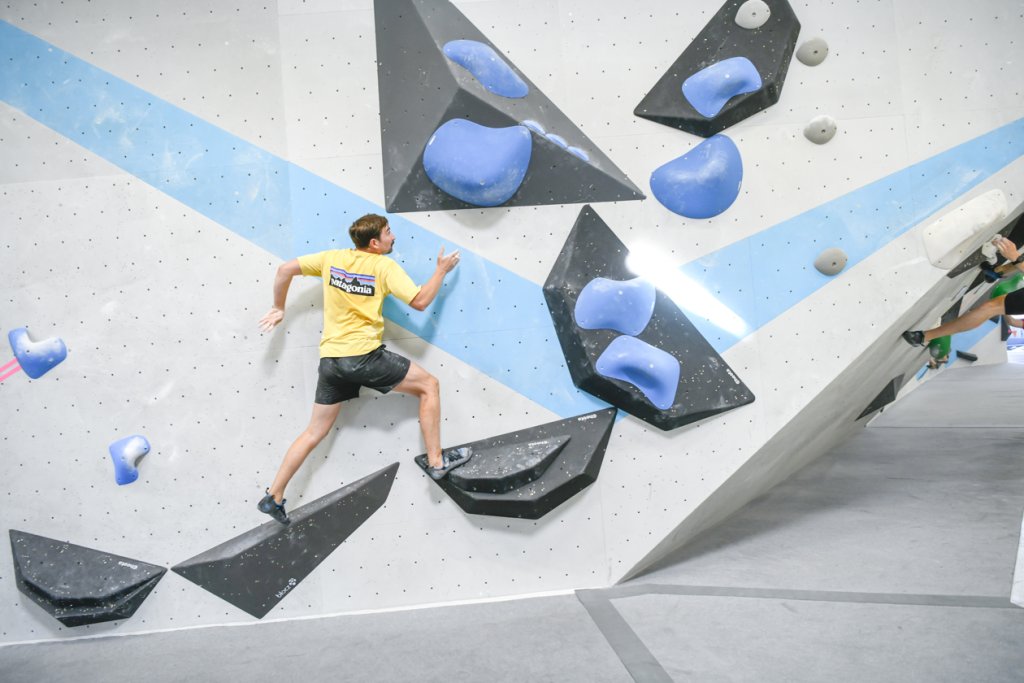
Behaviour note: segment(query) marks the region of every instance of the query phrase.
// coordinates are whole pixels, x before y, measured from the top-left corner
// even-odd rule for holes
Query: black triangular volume
[[[1024,243],[1024,222],[1023,218],[1024,204],[1018,206],[1004,222],[1004,226],[996,233],[1006,237],[1018,245]],[[980,247],[962,261],[947,272],[947,277],[952,279],[972,269],[979,268],[985,259]],[[968,287],[968,291],[985,282],[984,274],[979,273]],[[1000,255],[996,255],[996,266],[1006,264],[1006,259]],[[1017,273],[1011,272],[1003,278],[1011,277]]]
[[[728,0],[636,107],[634,115],[704,137],[713,135],[776,103],[780,96],[800,29],[799,22],[787,0],[765,0],[770,9],[770,16],[766,23],[755,29],[742,28],[735,21],[736,13],[745,0]],[[691,76],[711,65],[735,57],[745,57],[751,61],[761,77],[762,87],[755,91],[733,96],[715,116],[708,118],[697,111],[683,95],[682,84]]]
[[[388,212],[399,212],[475,208],[471,205],[442,191],[428,179],[421,163],[425,145],[437,128],[446,121],[460,118],[491,127],[515,125],[527,120],[537,121],[546,131],[565,138],[568,144],[583,149],[590,158],[587,162],[532,130],[532,154],[526,175],[517,192],[501,206],[518,206],[644,199],[642,191],[588,138],[457,9],[447,0],[375,0],[375,12],[385,205]],[[492,93],[479,84],[469,72],[449,60],[441,50],[451,40],[473,40],[492,47],[530,88],[526,97],[511,99]]]
[[[961,306],[963,302],[963,297],[961,297],[942,315],[940,324],[944,325],[955,320],[959,317]]]
[[[754,395],[676,305],[662,291],[657,291],[652,315],[649,323],[635,338],[672,356],[679,362],[680,371],[672,405],[660,410],[633,384],[601,375],[597,370],[597,361],[613,341],[626,335],[610,329],[584,329],[577,326],[574,314],[580,291],[595,278],[623,281],[638,277],[625,266],[629,251],[590,206],[585,206],[581,212],[544,286],[544,293],[572,379],[577,387],[663,430],[670,430],[754,402]]]
[[[290,512],[291,523],[286,526],[274,521],[270,521],[175,566],[171,570],[257,618],[262,618],[305,578],[386,501],[399,465],[395,463]]]
[[[16,580],[19,590],[66,626],[72,627],[130,618],[166,572],[166,568],[58,540],[11,529],[9,532]]]
[[[465,512],[473,514],[531,519],[539,519],[597,480],[617,410],[609,408],[461,445],[472,447],[474,455],[472,460],[436,482]],[[415,457],[416,464],[425,469],[428,462],[425,454]]]
[[[905,374],[901,374],[891,380],[858,416],[855,420],[859,420],[872,413],[895,401],[898,393],[903,384]]]

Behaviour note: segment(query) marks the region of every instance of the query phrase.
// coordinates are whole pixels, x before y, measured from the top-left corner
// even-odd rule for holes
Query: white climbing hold
[[[848,258],[844,251],[838,248],[833,247],[825,250],[817,257],[814,263],[815,268],[824,275],[833,276],[842,271],[847,262]]]
[[[995,189],[976,197],[945,214],[927,226],[922,233],[926,253],[930,262],[937,267],[948,270],[956,266],[994,236],[1002,226],[1001,222],[1008,214],[1006,197],[1001,190]]]
[[[822,63],[828,55],[828,46],[824,39],[817,36],[806,41],[797,49],[796,54],[797,59],[802,63],[808,66],[816,66]]]
[[[770,17],[771,12],[769,6],[762,0],[747,0],[738,9],[735,19],[737,25],[745,29],[755,29],[760,27],[766,23]]]
[[[820,145],[827,143],[834,137],[837,131],[837,123],[833,117],[825,115],[821,115],[812,119],[804,128],[804,136],[813,143]]]

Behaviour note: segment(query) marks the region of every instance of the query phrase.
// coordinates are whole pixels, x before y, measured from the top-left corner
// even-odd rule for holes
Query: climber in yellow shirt
[[[257,508],[282,523],[288,524],[284,495],[287,484],[313,448],[328,434],[339,413],[342,402],[356,397],[363,386],[385,393],[393,390],[419,397],[419,422],[427,449],[428,475],[437,480],[469,460],[472,454],[469,448],[442,450],[440,444],[440,400],[438,380],[416,363],[384,348],[382,303],[389,294],[417,310],[424,311],[436,298],[445,277],[459,262],[458,250],[445,257],[443,246],[438,254],[435,272],[422,286],[417,286],[397,263],[389,258],[396,239],[385,217],[370,213],[356,220],[348,230],[355,248],[324,251],[290,260],[278,267],[273,287],[274,305],[258,323],[262,332],[269,332],[283,320],[286,297],[292,278],[298,275],[321,277],[324,303],[324,322],[320,348],[319,376],[310,423],[290,446],[272,483]]]

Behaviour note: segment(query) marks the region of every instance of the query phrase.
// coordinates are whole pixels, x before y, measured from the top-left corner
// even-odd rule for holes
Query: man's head
[[[356,220],[349,229],[349,233],[355,247],[359,250],[380,254],[387,254],[392,252],[395,238],[385,217],[375,214],[367,214]]]

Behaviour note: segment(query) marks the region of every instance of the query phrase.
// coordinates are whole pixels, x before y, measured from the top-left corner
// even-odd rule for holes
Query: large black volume
[[[799,22],[787,0],[765,0],[771,11],[769,20],[757,29],[744,29],[736,23],[735,17],[744,0],[728,0],[637,106],[633,112],[637,116],[705,137],[715,134],[774,104],[779,99],[800,29]],[[715,63],[734,57],[745,57],[753,63],[762,80],[762,87],[756,91],[732,97],[714,117],[708,118],[698,112],[683,95],[682,84],[692,75]]]
[[[262,618],[289,593],[386,501],[399,465],[395,463],[290,512],[291,524],[285,526],[275,521],[270,521],[173,567],[173,571],[257,618]]]
[[[520,189],[502,206],[520,206],[644,199],[643,193],[583,132],[448,0],[374,0],[384,189],[387,212],[405,212],[470,208],[474,206],[444,192],[431,181],[423,168],[423,151],[429,139],[442,124],[453,119],[465,119],[486,127],[506,127],[532,120],[541,126],[544,132],[557,135],[569,145],[585,149],[588,159],[584,160],[537,130],[531,130],[532,156]],[[489,45],[530,88],[523,98],[504,97],[487,90],[467,71],[446,57],[442,49],[449,41],[470,40]]]
[[[594,482],[598,476],[617,411],[613,407],[461,445],[473,447],[473,460],[436,482],[464,511],[472,514],[533,519],[539,519]],[[427,467],[426,454],[415,457],[415,462],[422,468]]]
[[[659,409],[633,384],[601,375],[596,369],[598,358],[621,333],[607,329],[581,329],[575,322],[576,303],[582,289],[595,278],[623,281],[638,277],[625,266],[629,251],[590,206],[584,206],[544,286],[544,293],[573,382],[579,388],[663,430],[673,429],[753,402],[754,395],[677,306],[662,291],[657,291],[652,319],[636,338],[673,356],[679,363],[680,371],[673,404],[666,409]]]
[[[130,618],[166,572],[167,568],[57,540],[11,529],[9,532],[16,580],[19,590],[66,626],[72,627]]]

